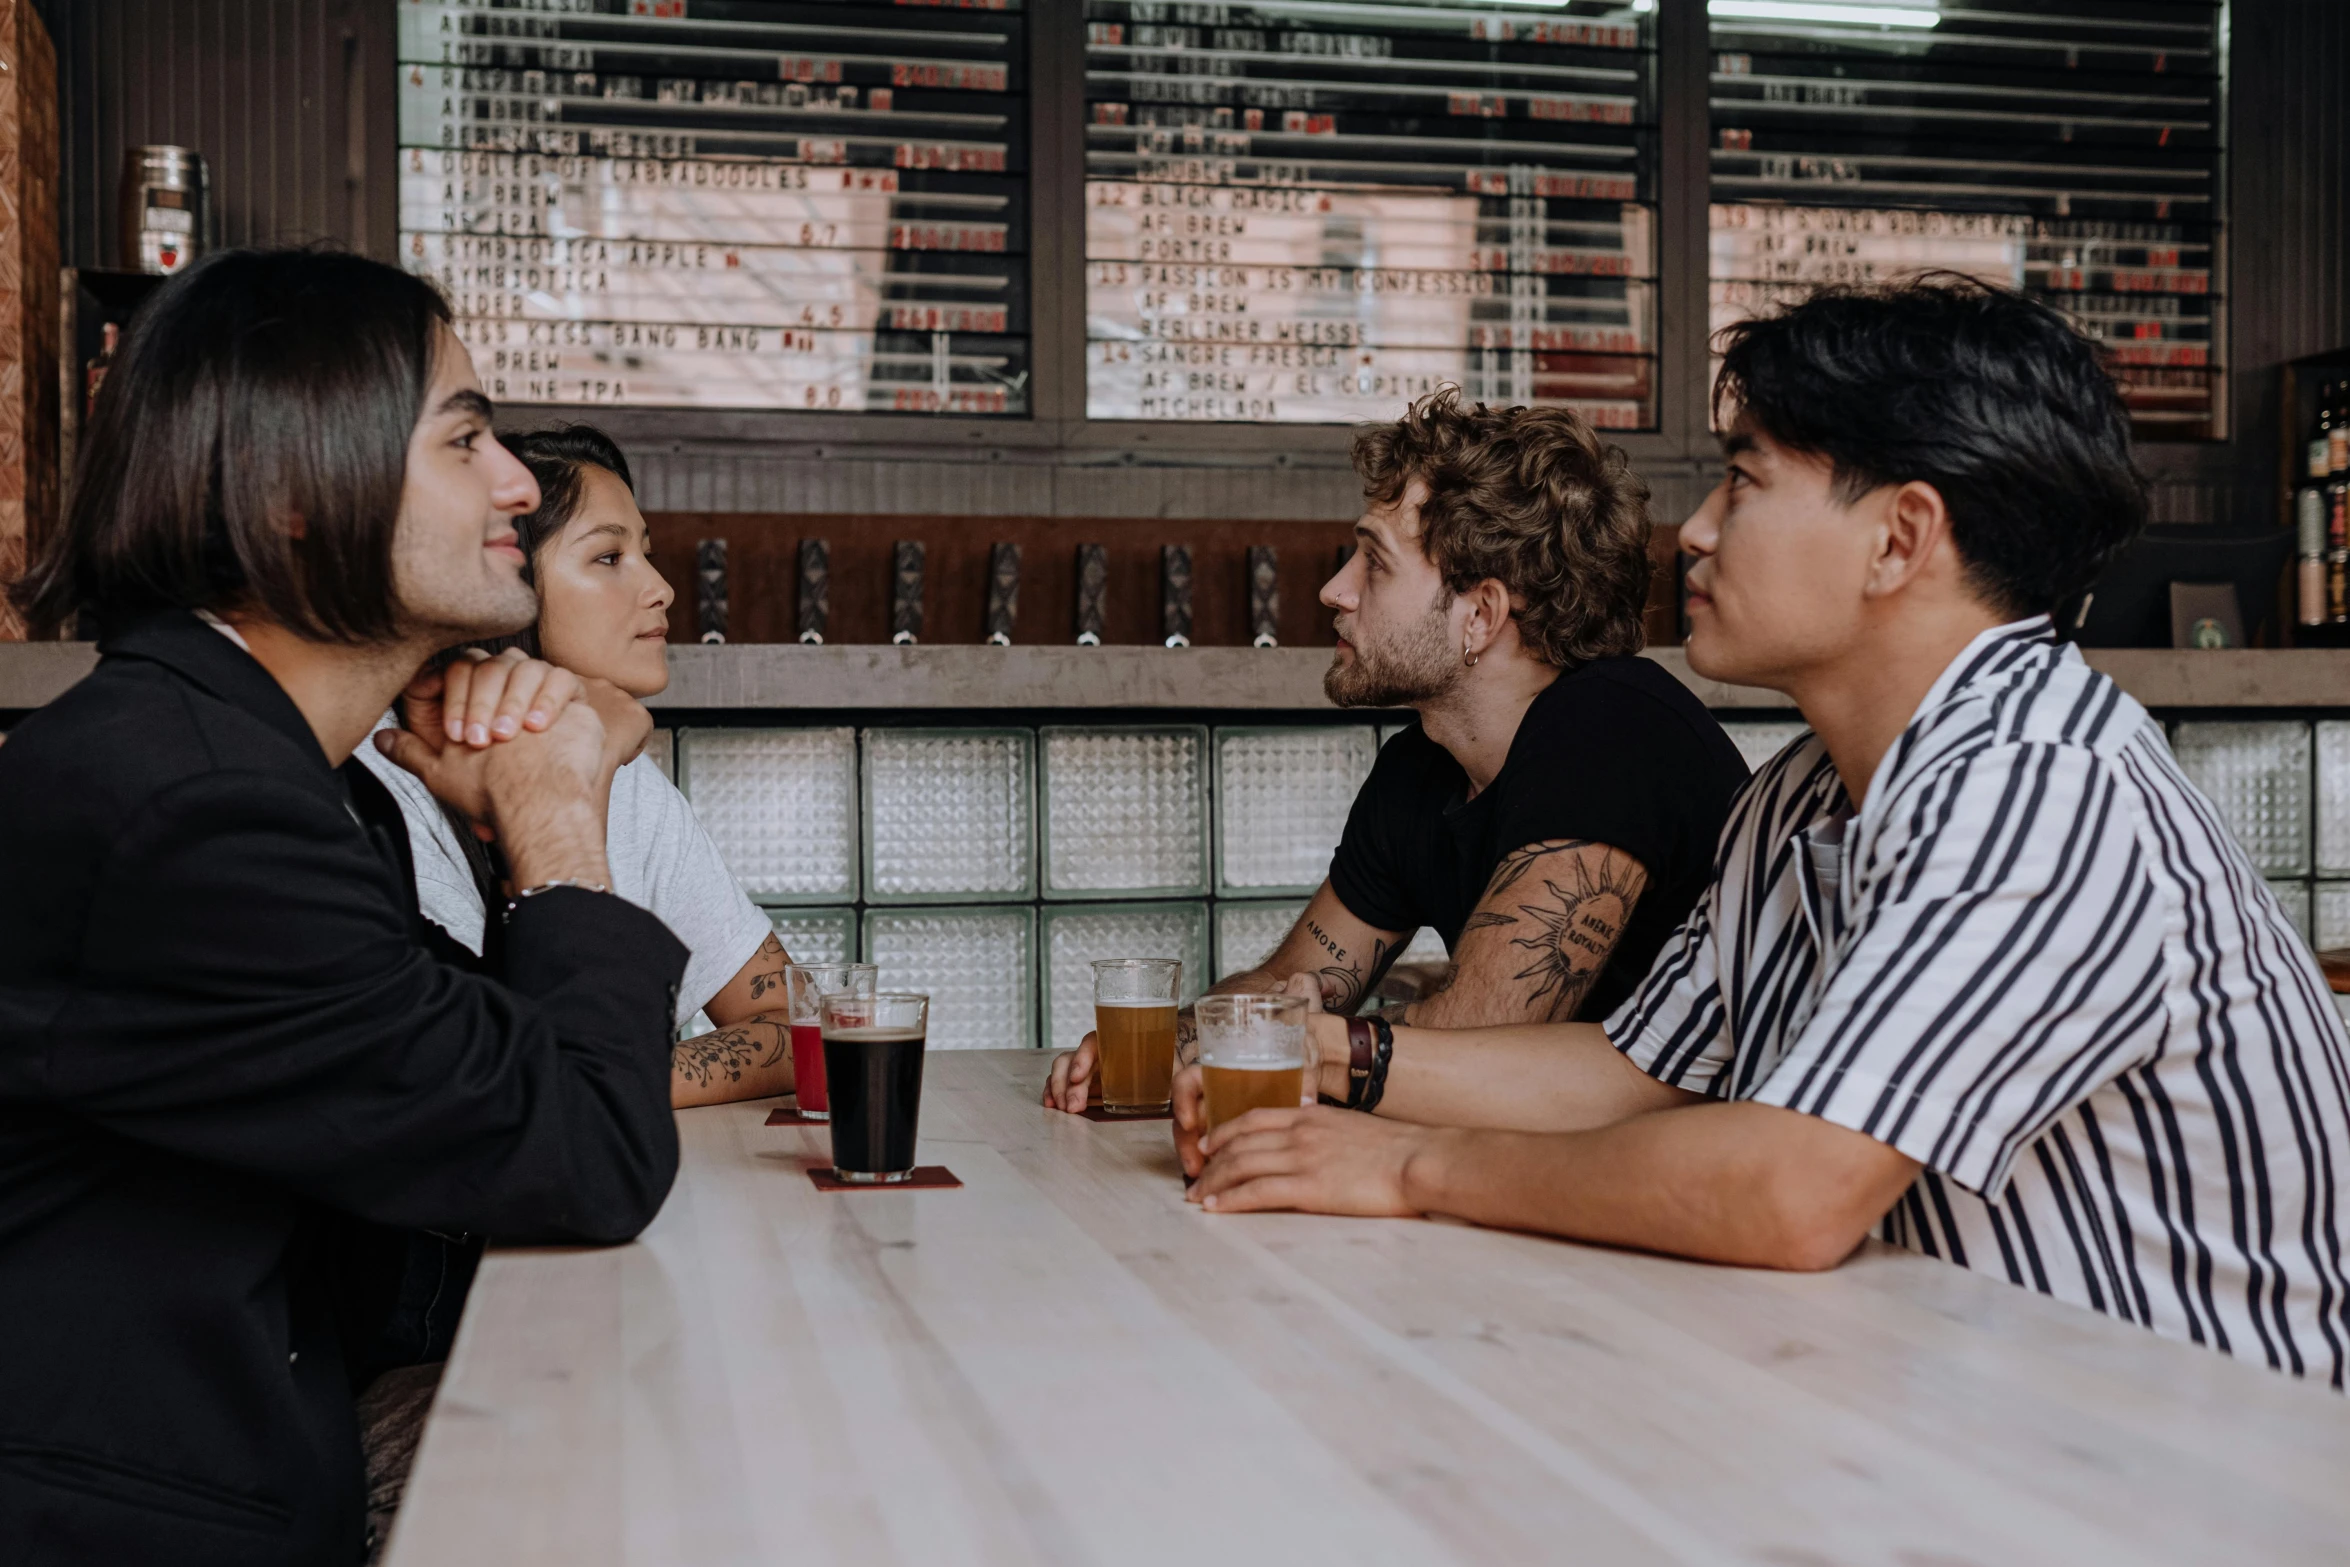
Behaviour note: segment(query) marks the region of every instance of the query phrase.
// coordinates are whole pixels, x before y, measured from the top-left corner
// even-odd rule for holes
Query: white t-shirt
[[[615,772],[608,811],[607,854],[615,893],[657,916],[692,953],[678,992],[678,1023],[687,1022],[735,976],[771,933],[769,920],[744,893],[684,797],[647,756],[641,756]],[[463,850],[439,804],[415,776],[380,754],[370,738],[354,753],[392,792],[406,820],[422,913],[477,955],[482,949],[486,913]],[[377,728],[392,727],[397,719],[388,713]]]

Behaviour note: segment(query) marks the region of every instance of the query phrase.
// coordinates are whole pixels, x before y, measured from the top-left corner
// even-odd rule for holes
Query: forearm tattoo
[[[673,1067],[678,1077],[704,1087],[722,1078],[738,1082],[746,1070],[770,1068],[780,1063],[789,1044],[788,1026],[780,1022],[758,1019],[690,1038],[673,1047]]]
[[[1464,930],[1511,929],[1510,945],[1528,954],[1513,980],[1535,982],[1527,1000],[1553,1022],[1572,1018],[1605,966],[1645,885],[1645,871],[1637,861],[1615,849],[1582,840],[1554,840],[1529,845],[1504,857]],[[1572,870],[1571,885],[1533,877],[1534,886],[1523,885],[1536,861],[1564,851]]]
[[[1382,938],[1373,937],[1367,965],[1314,921],[1308,920],[1305,927],[1309,935],[1331,960],[1318,970],[1326,1008],[1332,1012],[1351,1013],[1383,972],[1389,955],[1389,943]]]

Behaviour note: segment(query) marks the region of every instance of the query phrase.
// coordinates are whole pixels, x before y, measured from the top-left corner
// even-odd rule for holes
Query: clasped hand
[[[386,755],[422,780],[435,797],[465,816],[484,839],[497,837],[535,809],[593,804],[600,807],[613,771],[640,752],[652,726],[644,706],[605,681],[586,679],[512,649],[493,657],[474,649],[443,668],[421,671],[401,697],[402,728],[380,731],[375,742]]]

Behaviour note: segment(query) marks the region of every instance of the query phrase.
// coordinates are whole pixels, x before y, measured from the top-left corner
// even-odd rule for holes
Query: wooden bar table
[[[2350,1403],[2336,1393],[1876,1244],[1838,1270],[1810,1277],[1718,1268],[1435,1222],[1209,1215],[1184,1203],[1166,1123],[1100,1124],[1038,1107],[1046,1052],[934,1052],[927,1063],[921,1159],[953,1168],[962,1190],[820,1194],[803,1170],[828,1161],[821,1130],[765,1126],[768,1102],[681,1112],[684,1167],[664,1210],[639,1243],[606,1250],[496,1249],[482,1266],[391,1545],[393,1567],[550,1564],[1332,1563],[1827,1564],[2338,1563],[2350,1558]]]

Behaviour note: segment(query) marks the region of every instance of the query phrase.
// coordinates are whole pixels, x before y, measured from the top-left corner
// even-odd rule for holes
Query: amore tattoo
[[[1350,1013],[1384,970],[1390,946],[1384,939],[1373,938],[1368,966],[1350,959],[1347,949],[1330,936],[1318,923],[1309,920],[1306,927],[1309,934],[1333,961],[1318,970],[1325,1007],[1333,1012]]]
[[[1551,1022],[1572,1018],[1611,954],[1645,885],[1645,873],[1636,860],[1613,849],[1581,840],[1553,840],[1529,845],[1508,855],[1497,868],[1481,902],[1491,904],[1512,891],[1522,898],[1513,914],[1492,906],[1472,915],[1464,930],[1507,928],[1524,932],[1511,937],[1510,945],[1529,953],[1529,961],[1512,978],[1537,982],[1528,1000],[1546,1004]],[[1571,870],[1571,887],[1541,876],[1539,893],[1523,885],[1536,862],[1564,851],[1564,862],[1550,868]]]

